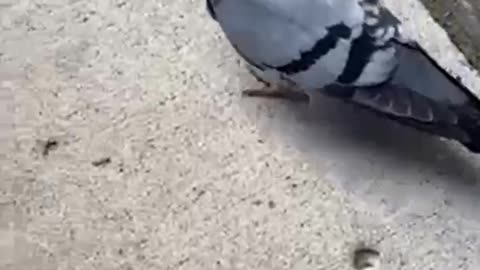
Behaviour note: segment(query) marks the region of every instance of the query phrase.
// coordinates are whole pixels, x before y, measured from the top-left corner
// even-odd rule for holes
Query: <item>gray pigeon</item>
[[[208,12],[213,19],[218,22],[226,37],[238,53],[244,58],[253,74],[267,85],[264,89],[244,90],[244,95],[283,98],[306,102],[313,91],[320,91],[325,94],[355,104],[403,124],[434,135],[458,141],[474,153],[480,153],[480,100],[456,79],[436,63],[418,43],[402,35],[400,21],[377,0],[206,0]]]

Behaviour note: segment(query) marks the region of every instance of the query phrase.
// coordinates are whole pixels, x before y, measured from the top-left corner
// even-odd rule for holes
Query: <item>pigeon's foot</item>
[[[281,99],[285,99],[294,102],[306,102],[308,103],[310,99],[308,95],[306,93],[302,92],[284,89],[276,89],[267,88],[263,89],[253,89],[243,90],[242,95],[250,97],[276,98]]]
[[[253,77],[258,81],[256,82],[259,82],[265,85],[266,88],[268,88],[272,87],[272,84],[264,79],[256,72],[252,69],[248,69],[248,70]]]

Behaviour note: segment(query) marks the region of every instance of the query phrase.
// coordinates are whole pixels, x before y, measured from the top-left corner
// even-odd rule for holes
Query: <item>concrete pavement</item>
[[[480,219],[478,215],[480,158],[466,153],[461,147],[411,131],[320,97],[309,108],[278,101],[240,98],[241,89],[256,85],[206,12],[204,1],[69,1],[69,5],[57,0],[29,1],[2,0],[0,4],[0,80],[13,98],[7,100],[16,107],[11,117],[16,132],[2,152],[0,191],[0,269],[259,269],[351,269],[351,252],[362,242],[376,248],[382,253],[382,269],[478,269],[480,265],[479,247]],[[441,63],[457,74],[476,92],[480,91],[480,80],[417,1],[390,1],[386,2],[405,22],[407,31],[418,38]]]

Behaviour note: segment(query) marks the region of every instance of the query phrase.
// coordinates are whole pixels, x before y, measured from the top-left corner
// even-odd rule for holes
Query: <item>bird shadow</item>
[[[338,100],[319,95],[311,100],[309,106],[285,101],[243,97],[241,103],[251,121],[257,125],[260,133],[265,137],[276,136],[289,147],[294,147],[306,157],[308,161],[324,172],[326,179],[352,196],[362,199],[368,204],[381,205],[382,209],[392,214],[406,211],[413,214],[422,214],[433,211],[440,206],[453,207],[458,212],[471,218],[480,202],[478,182],[480,169],[480,157],[469,153],[461,146],[454,142],[439,139],[406,127],[389,120],[381,118],[369,112]]]

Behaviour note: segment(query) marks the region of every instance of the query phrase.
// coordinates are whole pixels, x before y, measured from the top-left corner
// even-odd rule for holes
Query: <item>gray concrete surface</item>
[[[0,77],[4,104],[14,105],[14,110],[3,114],[4,123],[15,123],[14,135],[3,140],[0,185],[0,269],[30,270],[41,269],[350,269],[350,253],[360,242],[372,245],[382,253],[383,269],[480,269],[480,260],[479,187],[480,158],[469,154],[455,144],[436,140],[340,105],[334,101],[318,97],[312,107],[299,107],[283,102],[240,98],[240,89],[256,85],[204,10],[204,1],[176,0],[116,1],[0,0]],[[460,76],[475,91],[480,90],[478,76],[466,66],[463,58],[417,2],[391,0],[386,3],[405,20],[407,31],[418,38],[442,64]]]
[[[480,28],[477,27],[480,25],[480,7],[476,0],[459,0],[455,1],[441,0],[421,0],[432,16],[445,30],[449,35],[453,42],[465,55],[471,65],[478,70],[480,67]]]

